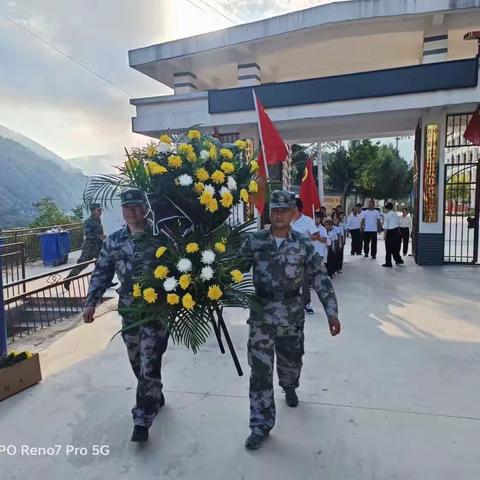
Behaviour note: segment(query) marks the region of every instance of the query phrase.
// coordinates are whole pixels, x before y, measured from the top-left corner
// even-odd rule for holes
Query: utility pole
[[[323,175],[323,154],[321,148],[321,143],[317,141],[317,156],[318,178],[318,191],[320,202],[320,203],[323,207],[324,204],[324,198]]]

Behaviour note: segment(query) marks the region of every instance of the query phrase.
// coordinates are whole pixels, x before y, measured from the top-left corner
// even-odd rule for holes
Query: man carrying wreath
[[[250,425],[251,433],[245,443],[247,449],[258,449],[267,437],[275,422],[275,410],[273,380],[274,355],[277,354],[277,370],[280,385],[285,392],[287,406],[296,407],[299,402],[295,389],[298,388],[304,350],[304,308],[301,291],[305,268],[311,272],[312,285],[324,307],[332,337],[340,333],[340,326],[336,296],[331,281],[319,256],[309,238],[292,230],[290,225],[294,215],[295,195],[287,191],[273,191],[270,205],[271,228],[253,233],[247,238],[242,247],[241,255],[245,260],[245,271],[253,267],[253,279],[256,293],[262,303],[261,312],[251,310],[249,321],[248,360],[251,368],[250,385]]]

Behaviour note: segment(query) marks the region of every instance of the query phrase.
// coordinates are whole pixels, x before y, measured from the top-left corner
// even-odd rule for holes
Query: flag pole
[[[253,88],[252,91],[254,102],[255,109],[257,116],[257,124],[259,132],[261,148],[262,148],[262,153],[266,178],[267,180],[269,179],[269,175],[267,161],[263,139],[263,135],[261,126],[260,117],[257,101],[256,93],[255,92]]]

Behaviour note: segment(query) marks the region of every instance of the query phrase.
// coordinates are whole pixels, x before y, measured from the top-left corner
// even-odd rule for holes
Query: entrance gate
[[[478,263],[479,234],[480,194],[479,190],[480,182],[480,171],[478,167],[479,155],[479,147],[473,145],[462,137],[473,114],[447,115],[445,164],[444,227],[444,263],[467,264],[474,264]]]

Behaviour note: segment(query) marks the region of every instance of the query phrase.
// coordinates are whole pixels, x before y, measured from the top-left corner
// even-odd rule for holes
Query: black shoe
[[[131,439],[132,442],[144,442],[148,441],[149,434],[148,432],[148,428],[143,426],[137,425],[135,425],[134,428]]]
[[[405,262],[403,260],[399,260],[401,261],[396,262],[396,265],[403,265]]]
[[[364,255],[366,259],[367,258],[368,258],[369,255],[367,253]]]
[[[350,256],[351,254],[352,256],[355,255],[355,252],[351,252]]]
[[[392,268],[392,264],[388,264],[386,263],[381,265],[383,266],[381,267],[387,267]]]
[[[314,314],[314,310],[312,308],[310,304],[306,304],[304,307],[304,308],[307,313],[311,315]]]
[[[373,256],[370,258],[375,259],[376,259],[376,256]]]
[[[285,393],[285,398],[286,404],[290,407],[297,407],[299,403],[299,400],[294,388],[287,388],[289,389],[284,389]]]
[[[266,433],[259,434],[255,433],[251,433],[249,437],[246,439],[245,443],[245,447],[250,450],[254,450],[259,449],[268,436],[268,432],[264,432]]]

